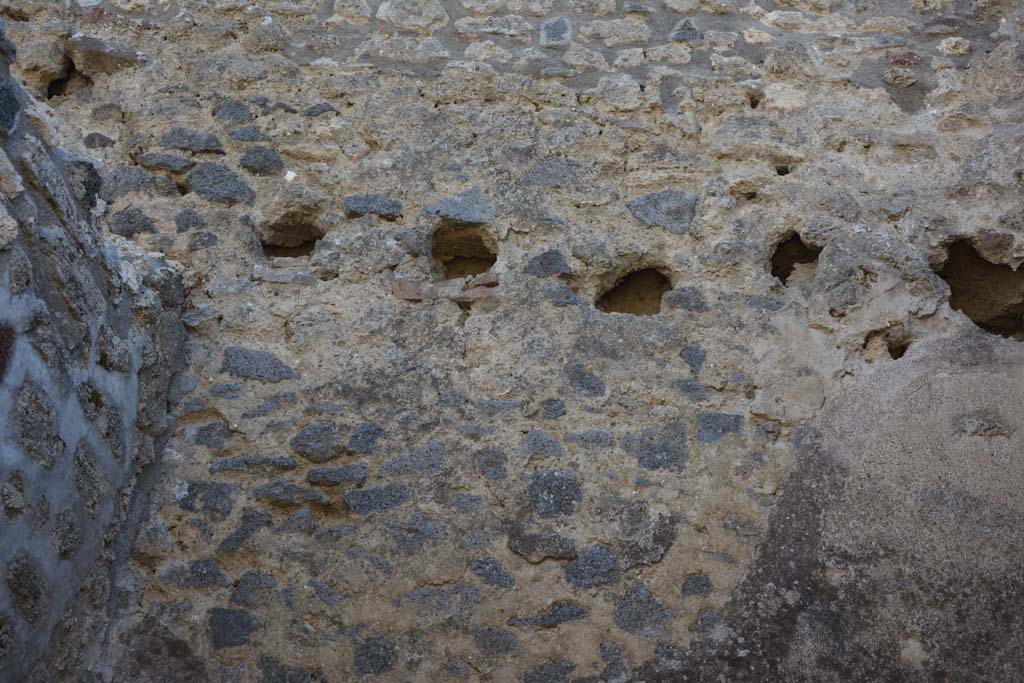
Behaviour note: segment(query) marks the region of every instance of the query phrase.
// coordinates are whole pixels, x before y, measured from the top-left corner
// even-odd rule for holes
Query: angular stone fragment
[[[405,484],[392,483],[373,488],[351,491],[344,494],[344,499],[348,507],[359,514],[368,514],[387,510],[404,504],[412,500],[413,492],[411,487]]]
[[[211,153],[224,154],[224,149],[222,143],[214,133],[181,127],[174,127],[167,131],[160,139],[160,144],[165,148],[181,150],[196,153]]]
[[[18,555],[6,565],[5,582],[14,604],[25,620],[32,624],[38,623],[47,616],[52,603],[51,592],[39,561],[23,553]]]
[[[640,432],[623,437],[621,444],[623,450],[637,458],[641,467],[650,470],[668,469],[679,472],[685,468],[689,456],[685,426],[680,421],[673,421],[661,426],[644,428]]]
[[[545,399],[541,402],[541,409],[544,417],[550,419],[556,419],[565,415],[566,413],[566,408],[563,400],[555,398],[551,398]]]
[[[213,110],[214,117],[227,124],[242,124],[252,122],[253,116],[249,108],[244,104],[236,100],[228,99],[224,99],[217,103]]]
[[[50,468],[64,455],[65,444],[58,434],[57,427],[57,415],[50,400],[40,386],[31,380],[26,380],[16,395],[11,417],[19,446],[36,462],[43,467]]]
[[[669,38],[673,41],[687,43],[691,45],[699,45],[703,40],[703,33],[695,27],[690,19],[683,19],[677,23],[671,32]]]
[[[240,166],[254,175],[267,176],[277,175],[283,172],[285,168],[284,162],[278,153],[268,147],[248,147],[239,161]]]
[[[346,447],[349,452],[354,453],[374,453],[378,452],[379,448],[377,441],[385,435],[384,430],[377,425],[371,422],[365,422],[360,424],[354,429]]]
[[[482,654],[494,656],[507,654],[513,652],[518,646],[518,640],[513,633],[503,628],[491,627],[480,627],[473,630],[473,637],[476,647]]]
[[[496,217],[495,209],[479,187],[474,187],[455,196],[440,200],[425,208],[427,212],[455,224],[480,224],[492,222]]]
[[[527,502],[529,507],[542,517],[570,516],[575,512],[581,500],[582,492],[578,479],[573,473],[566,469],[541,470],[527,476]]]
[[[393,670],[397,660],[396,643],[392,640],[384,638],[369,638],[356,647],[353,654],[353,666],[356,672],[361,675],[374,675],[386,673]]]
[[[530,275],[541,278],[549,277],[553,275],[571,274],[571,269],[567,263],[562,253],[556,250],[549,250],[530,259],[524,268],[524,272]]]
[[[678,287],[667,292],[663,297],[663,301],[666,305],[679,308],[685,310],[697,312],[708,309],[703,300],[703,296],[700,290],[695,287]]]
[[[526,670],[523,676],[523,683],[569,683],[571,675],[576,666],[568,661],[560,659],[549,659]]]
[[[268,500],[273,503],[285,505],[301,505],[307,503],[313,503],[325,506],[330,505],[331,499],[328,495],[316,490],[281,479],[279,479],[253,489],[252,495],[256,498]]]
[[[25,510],[28,505],[27,494],[27,486],[24,474],[18,470],[14,470],[0,488],[0,501],[8,518],[14,518],[19,516]]]
[[[102,502],[109,497],[111,484],[106,475],[98,465],[95,453],[91,447],[83,441],[78,445],[73,464],[73,481],[84,506],[91,516],[95,517]]]
[[[149,170],[155,170],[168,171],[172,173],[184,173],[195,166],[195,161],[177,155],[158,152],[148,152],[135,157],[135,162],[140,166]]]
[[[266,142],[272,140],[269,136],[261,132],[254,125],[238,127],[230,133],[230,137],[235,140],[246,142]]]
[[[571,21],[568,17],[560,16],[548,19],[541,24],[539,43],[541,47],[563,47],[568,45],[571,39],[572,33],[572,28]]]
[[[608,545],[597,544],[585,550],[578,555],[575,560],[567,565],[564,570],[565,579],[571,585],[577,588],[586,588],[617,583],[620,577],[619,559]]]
[[[224,447],[230,438],[230,430],[228,424],[223,421],[216,421],[199,427],[196,431],[195,438],[195,443],[205,446],[213,450],[218,450]]]
[[[444,445],[436,440],[432,440],[425,445],[405,450],[398,456],[382,463],[379,469],[380,476],[412,475],[429,476],[436,476],[442,472],[445,464],[444,456],[445,450]]]
[[[326,102],[322,102],[311,106],[307,108],[302,112],[304,117],[313,118],[326,113],[339,113],[337,109],[331,104]]]
[[[247,611],[242,609],[214,607],[207,612],[207,634],[212,646],[216,650],[244,645],[250,642],[252,635],[260,625],[260,621],[253,615]]]
[[[242,511],[242,518],[238,527],[228,536],[223,540],[219,546],[220,551],[228,553],[236,552],[243,544],[247,540],[256,534],[260,529],[272,526],[273,520],[267,513],[251,508],[247,508]]]
[[[311,485],[328,486],[335,486],[347,483],[353,483],[360,487],[366,482],[368,475],[368,468],[362,464],[355,464],[338,467],[314,468],[307,473],[307,480]]]
[[[238,486],[221,482],[187,481],[185,490],[178,500],[180,507],[191,512],[208,512],[221,519],[229,514],[233,508],[234,499],[238,491]]]
[[[598,450],[610,447],[615,444],[615,436],[610,432],[593,429],[589,429],[578,432],[566,434],[565,441],[576,445],[585,450],[591,451]]]
[[[641,583],[637,582],[627,591],[619,601],[613,615],[613,622],[620,628],[636,635],[645,636],[657,636],[663,633],[672,616],[671,612],[650,591],[646,586]]]
[[[376,14],[377,18],[404,29],[417,30],[427,33],[431,33],[438,28],[448,23],[448,15],[439,0],[385,0],[380,6]]]
[[[255,193],[247,183],[235,172],[222,165],[210,162],[204,162],[197,165],[187,177],[187,185],[188,189],[207,201],[229,205],[242,204],[251,205],[255,199]]]
[[[564,455],[565,451],[564,447],[546,431],[542,429],[532,429],[526,436],[523,441],[522,449],[528,455],[535,455],[543,457],[556,457]]]
[[[574,389],[580,394],[587,397],[602,397],[606,392],[606,388],[603,381],[587,369],[582,363],[575,362],[565,366],[564,371],[569,384]]]
[[[334,14],[325,21],[328,26],[333,26],[344,25],[345,23],[354,24],[366,24],[372,15],[372,11],[367,0],[334,0]]]
[[[51,538],[60,559],[70,559],[77,553],[83,543],[83,536],[81,527],[74,513],[69,509],[61,512],[56,516]]]
[[[496,35],[516,40],[529,41],[532,30],[531,24],[525,19],[517,15],[506,15],[502,16],[476,17],[464,17],[457,20],[454,24],[455,31],[460,35],[471,37],[483,35]]]
[[[485,449],[474,454],[474,459],[481,474],[488,479],[497,480],[504,480],[507,476],[507,467],[508,459],[506,455],[498,449]]]
[[[697,439],[703,442],[710,443],[719,441],[728,434],[741,432],[743,424],[743,415],[708,412],[698,413],[698,424]]]
[[[326,462],[340,455],[343,445],[341,438],[336,426],[333,422],[316,422],[302,428],[289,442],[292,449],[313,463],[321,463]]]
[[[175,182],[169,177],[153,174],[135,166],[122,166],[103,169],[100,195],[106,202],[112,202],[125,195],[136,192],[149,196],[177,197],[179,193]]]
[[[507,525],[505,530],[508,536],[507,546],[510,551],[526,559],[532,563],[537,563],[549,558],[562,560],[574,558],[577,554],[575,541],[571,538],[552,532],[528,530],[518,523],[512,523]]]
[[[551,628],[567,622],[585,620],[589,613],[586,607],[574,601],[568,600],[561,600],[553,603],[544,611],[534,616],[526,618],[514,618],[509,620],[509,625],[516,626],[530,626],[542,628]]]
[[[344,202],[347,215],[352,218],[370,214],[376,215],[387,220],[394,220],[402,216],[402,204],[397,200],[382,194],[358,194],[345,197]]]
[[[120,46],[110,44],[97,38],[80,34],[75,34],[67,42],[66,47],[67,53],[78,71],[86,75],[101,74],[111,74],[123,69],[138,66],[144,64],[145,60],[139,53]]]
[[[99,365],[110,372],[125,373],[131,369],[131,358],[127,344],[109,325],[103,325],[100,329],[98,344],[98,361]]]
[[[492,557],[476,558],[472,562],[470,568],[485,584],[505,588],[512,588],[515,584],[514,577],[505,570],[497,559]]]
[[[216,461],[209,466],[208,471],[212,474],[223,472],[253,472],[257,473],[271,471],[285,471],[295,469],[299,463],[293,458],[286,456],[272,456],[268,457],[258,456],[232,456]]]
[[[397,278],[391,282],[390,290],[393,296],[400,299],[411,301],[421,301],[433,298],[436,294],[435,288],[429,284],[400,278]]]
[[[285,380],[299,378],[300,375],[275,356],[268,352],[241,347],[227,347],[224,351],[224,358],[220,372],[226,372],[235,377],[254,379],[268,383],[275,383]]]
[[[195,560],[187,565],[176,564],[163,574],[163,581],[174,587],[185,588],[207,588],[215,586],[225,587],[231,583],[214,558],[207,557]]]
[[[620,544],[620,555],[622,559],[623,569],[627,571],[639,566],[650,566],[660,562],[676,540],[678,519],[673,514],[657,514],[654,519],[642,524],[625,540]]]
[[[494,299],[495,295],[493,289],[482,287],[472,287],[472,288],[451,292],[442,292],[449,300],[459,303],[471,303],[483,300]]]
[[[712,588],[710,577],[704,574],[694,574],[686,576],[682,588],[682,594],[685,596],[706,596],[710,595]]]
[[[272,576],[249,570],[243,573],[231,594],[230,603],[252,608],[258,607],[258,598],[260,594],[266,594],[269,590],[277,587],[278,581]]]
[[[615,47],[632,43],[645,43],[651,38],[651,30],[645,21],[637,17],[631,17],[624,19],[598,20],[582,25],[580,32],[584,37],[594,40],[603,42],[606,47]]]
[[[627,203],[627,207],[636,219],[646,226],[661,227],[675,234],[684,234],[688,232],[694,217],[698,197],[694,194],[687,194],[674,190],[664,190],[635,198]]]
[[[436,518],[417,510],[411,510],[404,520],[388,522],[385,526],[395,541],[400,551],[410,555],[421,552],[425,544],[442,540],[447,536],[447,526]]]
[[[114,140],[100,133],[92,132],[83,137],[83,143],[87,149],[102,149],[114,146],[115,142]]]

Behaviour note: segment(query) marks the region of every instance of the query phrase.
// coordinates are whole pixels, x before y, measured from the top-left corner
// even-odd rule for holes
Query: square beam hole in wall
[[[1024,342],[1024,271],[1016,271],[1007,265],[992,263],[979,254],[971,244],[963,239],[950,245],[946,262],[938,273],[951,289],[950,301],[951,307],[965,314],[980,328],[994,334]]]
[[[671,280],[662,272],[654,268],[647,268],[628,273],[617,282],[614,286],[599,297],[596,303],[597,308],[602,311],[612,313],[623,313],[635,315],[655,315],[661,312],[662,296],[672,288]]]
[[[287,216],[271,224],[262,231],[261,245],[264,255],[268,257],[293,258],[307,257],[313,254],[316,242],[324,236],[324,230],[316,224],[303,219]]]
[[[788,284],[790,278],[797,269],[797,265],[808,264],[816,264],[822,249],[806,244],[798,234],[792,234],[781,241],[776,247],[771,258],[771,274],[784,285]]]
[[[472,275],[478,275],[489,271],[496,262],[497,255],[488,243],[482,230],[476,226],[454,225],[443,225],[434,232],[432,243],[432,255],[444,280],[463,278]]]

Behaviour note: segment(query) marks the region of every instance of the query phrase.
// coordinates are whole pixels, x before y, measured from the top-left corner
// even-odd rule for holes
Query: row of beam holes
[[[998,335],[1024,342],[1024,271],[1019,272],[1006,265],[992,263],[983,258],[968,241],[960,240],[950,245],[947,258],[939,274],[951,288],[950,305],[965,314],[980,328]],[[432,254],[444,279],[454,279],[488,272],[496,262],[496,253],[487,243],[479,229],[473,227],[441,226],[433,236]],[[628,273],[598,297],[595,306],[603,312],[639,315],[655,315],[661,312],[661,297],[672,288],[670,278],[658,269],[647,268]],[[796,273],[799,281],[810,282],[822,249],[808,244],[797,234],[790,234],[777,245],[771,258],[771,274],[787,287]],[[312,254],[316,242],[324,233],[316,226],[286,217],[270,228],[271,237],[263,243],[264,254],[269,257],[304,257]],[[902,357],[910,343],[903,339],[886,335],[889,355],[893,358]]]
[[[443,278],[447,280],[482,274],[489,271],[496,262],[497,255],[488,245],[480,230],[474,227],[442,226],[433,235],[432,255]],[[662,295],[671,289],[671,282],[665,274],[656,269],[650,268],[631,272],[622,278],[611,288],[600,296],[596,302],[597,308],[605,312],[614,312],[638,315],[653,315],[660,312]]]

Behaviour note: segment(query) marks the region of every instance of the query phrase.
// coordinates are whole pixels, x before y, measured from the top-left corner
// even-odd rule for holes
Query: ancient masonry
[[[1020,682],[1024,676],[1024,269],[1024,82],[1024,4],[1015,0],[0,0],[0,683],[168,683],[522,682],[526,683]]]

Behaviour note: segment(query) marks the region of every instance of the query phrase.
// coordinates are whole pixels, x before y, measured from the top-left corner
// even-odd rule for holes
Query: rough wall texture
[[[125,681],[767,681],[1017,681],[1024,666],[1022,391],[1024,283],[1013,268],[1024,260],[1024,14],[1013,0],[571,0],[101,1],[50,3],[10,0],[0,5],[21,48],[13,72],[57,113],[61,144],[101,164],[98,207],[108,231],[181,262],[189,291],[187,369],[169,448],[113,598],[106,638],[81,657],[92,680]]]
[[[184,292],[179,274],[161,259],[120,238],[104,239],[93,217],[101,177],[90,163],[54,146],[48,113],[8,77],[7,66],[14,53],[0,23],[0,374],[0,570],[0,680],[20,682],[48,649],[53,666],[36,674],[38,680],[74,680],[89,658],[89,640],[104,638],[112,586],[124,564],[146,493],[145,481],[171,431],[168,416],[172,378],[182,367],[184,331],[180,318]]]

